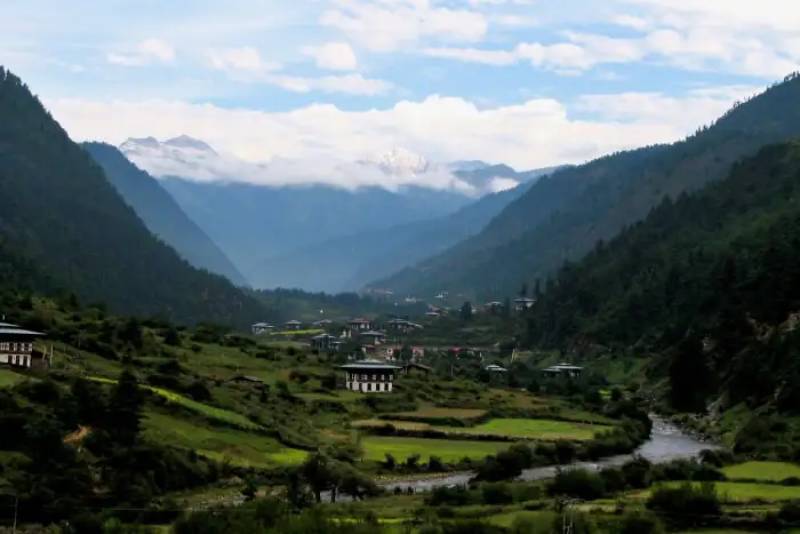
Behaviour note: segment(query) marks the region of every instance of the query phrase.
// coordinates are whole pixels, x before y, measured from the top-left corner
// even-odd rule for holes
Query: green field
[[[752,480],[769,481],[778,482],[790,477],[795,477],[800,478],[800,465],[784,462],[766,462],[752,461],[726,467],[722,470],[728,479]]]
[[[420,438],[385,436],[365,436],[360,443],[364,451],[364,458],[369,460],[383,461],[387,453],[393,455],[400,462],[415,454],[419,454],[422,462],[427,462],[431,455],[436,456],[446,462],[456,462],[466,457],[473,459],[481,459],[488,455],[493,455],[500,451],[508,448],[510,444],[506,442],[500,442]]]
[[[442,431],[446,429],[454,433],[466,434],[506,436],[514,438],[538,440],[589,440],[594,438],[597,433],[610,430],[611,426],[603,425],[593,425],[564,421],[541,419],[516,419],[512,418],[506,419],[494,419],[476,426],[467,428],[439,427],[433,427]]]
[[[303,462],[307,455],[305,451],[289,448],[272,438],[253,433],[228,428],[207,426],[157,412],[148,412],[143,422],[144,435],[146,439],[159,443],[196,451],[200,455],[219,461],[228,461],[233,465],[246,467],[267,468],[282,465],[295,465]]]
[[[414,411],[397,413],[398,414],[390,414],[389,417],[413,418],[426,419],[444,419],[446,418],[464,420],[475,419],[485,416],[488,411],[481,409],[466,409],[438,407],[425,407]]]
[[[415,431],[423,431],[431,429],[431,425],[423,422],[409,421],[401,421],[377,419],[366,419],[352,422],[351,425],[354,428],[363,429],[380,428],[390,424],[398,430]]]
[[[716,482],[715,486],[721,501],[728,503],[769,502],[776,502],[794,500],[800,499],[800,486],[784,486],[776,484],[742,483],[732,482]],[[635,497],[644,499],[648,497],[653,489],[635,493]],[[684,482],[670,482],[663,484],[672,487],[680,486]]]
[[[12,387],[26,380],[26,377],[22,375],[7,369],[0,369],[0,387]]]
[[[217,421],[250,430],[259,430],[260,426],[254,423],[241,414],[228,410],[215,407],[195,401],[187,397],[165,389],[146,385],[140,386],[160,396],[170,402]],[[116,380],[99,377],[90,377],[90,379],[99,382],[109,384],[116,384]]]

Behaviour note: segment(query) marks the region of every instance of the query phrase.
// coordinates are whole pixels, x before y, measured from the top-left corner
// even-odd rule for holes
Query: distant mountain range
[[[247,285],[246,280],[219,248],[182,210],[170,195],[156,180],[133,164],[116,148],[110,145],[101,143],[83,143],[83,147],[103,169],[108,178],[120,194],[142,220],[151,232],[171,246],[185,259],[194,266],[225,276],[238,285]]]
[[[547,277],[566,261],[580,258],[599,243],[612,237],[624,228],[642,219],[666,194],[675,197],[724,176],[734,162],[768,144],[787,140],[800,135],[800,80],[793,78],[771,88],[757,97],[736,107],[710,127],[702,128],[693,136],[671,145],[649,147],[608,156],[577,167],[562,170],[534,184],[524,195],[512,202],[479,233],[444,252],[369,285],[393,290],[402,294],[425,296],[444,289],[474,298],[495,298],[516,293],[524,283]]]
[[[273,178],[268,164],[252,164],[221,155],[204,142],[185,136],[161,142],[153,138],[130,139],[119,147],[129,159],[149,169],[184,210],[226,254],[254,287],[299,287],[307,290],[332,292],[358,289],[370,280],[403,267],[476,232],[509,201],[525,188],[516,186],[533,182],[547,171],[519,173],[507,166],[473,162],[461,164],[434,164],[406,150],[396,149],[367,161],[356,162],[351,170],[368,175],[368,179],[356,178],[355,184],[374,183],[348,189],[321,179],[308,178],[306,183],[292,185]]]
[[[19,78],[0,67],[0,197],[4,200],[0,215],[0,289],[19,290],[23,288],[36,292],[73,292],[86,302],[104,302],[111,310],[143,316],[161,316],[181,322],[210,321],[242,325],[261,316],[264,308],[261,304],[235,287],[223,277],[193,268],[171,248],[153,236],[134,211],[124,200],[89,154],[71,140]]]

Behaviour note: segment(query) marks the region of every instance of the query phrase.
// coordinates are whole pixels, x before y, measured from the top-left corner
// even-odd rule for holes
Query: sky
[[[433,161],[479,160],[510,165],[520,170],[585,161],[618,150],[680,139],[723,113],[736,101],[753,95],[798,68],[800,56],[800,3],[793,0],[370,0],[168,0],[72,0],[4,0],[0,5],[0,63],[24,79],[76,141],[100,140],[119,144],[129,137],[169,138],[184,134],[204,140],[228,157],[252,163],[290,162],[309,176],[329,172],[339,164],[371,159],[398,147]]]

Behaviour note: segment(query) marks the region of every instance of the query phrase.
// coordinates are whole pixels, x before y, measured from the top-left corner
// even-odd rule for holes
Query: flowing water
[[[665,462],[676,459],[697,457],[702,450],[716,447],[712,443],[704,442],[685,433],[675,426],[655,416],[651,416],[653,424],[650,438],[632,453],[604,458],[594,462],[577,462],[564,467],[555,465],[525,469],[519,479],[528,481],[545,479],[554,477],[559,468],[583,468],[591,470],[597,470],[607,467],[621,465],[636,456],[641,456],[654,463]],[[472,472],[461,472],[443,476],[435,476],[403,480],[393,480],[380,485],[387,490],[392,491],[396,488],[406,490],[410,487],[414,492],[429,491],[437,487],[460,485],[465,485],[476,474]]]

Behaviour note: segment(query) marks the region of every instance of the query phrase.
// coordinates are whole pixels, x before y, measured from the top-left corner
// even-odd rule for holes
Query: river
[[[716,447],[713,444],[701,441],[685,433],[675,426],[656,416],[651,416],[653,424],[650,438],[632,453],[604,458],[594,462],[577,462],[564,466],[553,465],[533,468],[524,470],[518,479],[527,481],[540,480],[554,477],[558,468],[583,468],[596,471],[606,467],[619,466],[638,455],[656,464],[676,459],[697,457],[702,450]],[[416,492],[424,492],[443,486],[466,485],[475,474],[474,472],[460,472],[443,476],[439,475],[426,478],[398,479],[379,484],[386,490],[393,491],[397,488],[405,490],[410,487]]]

